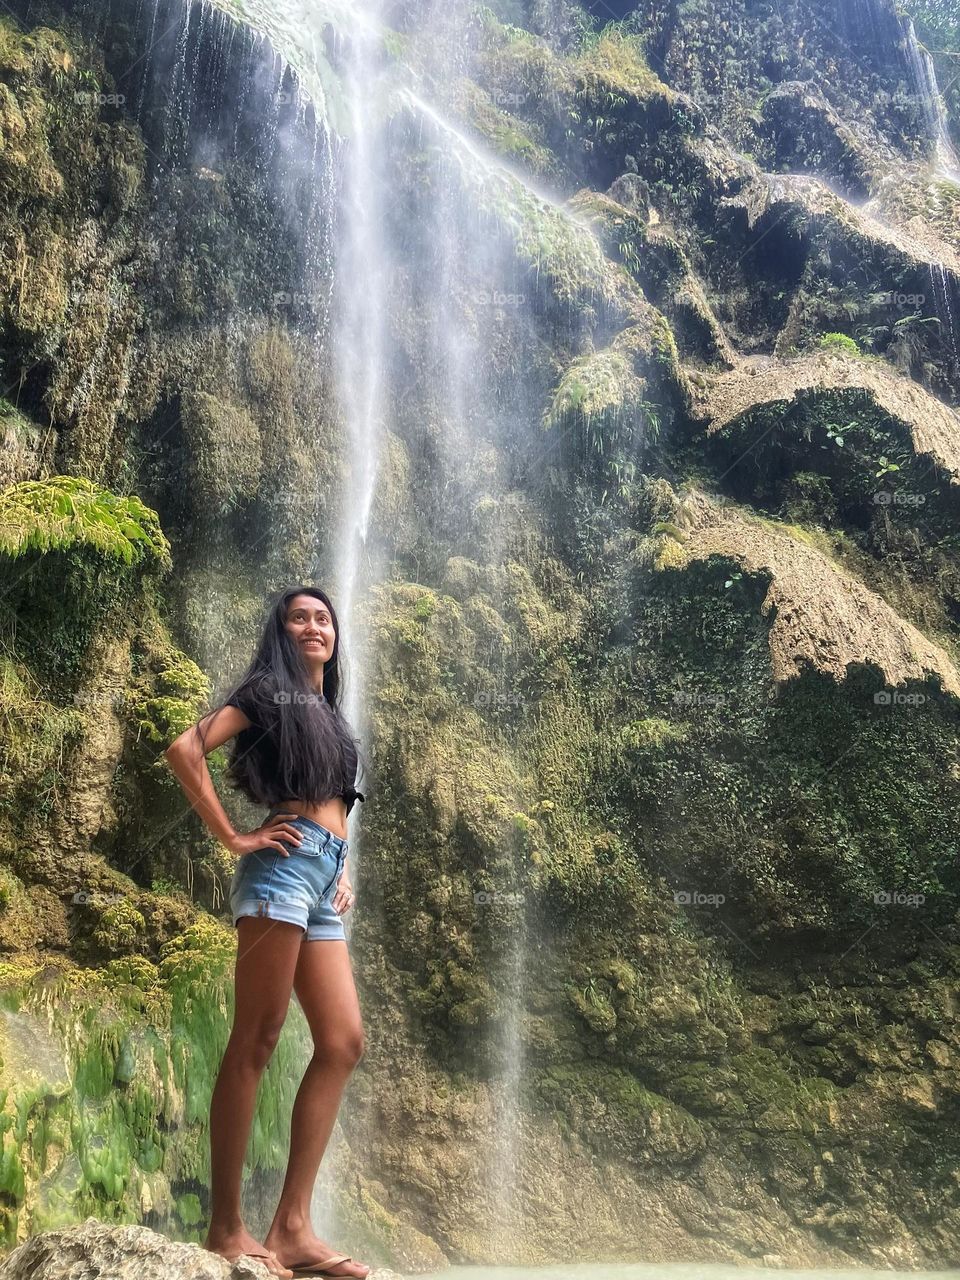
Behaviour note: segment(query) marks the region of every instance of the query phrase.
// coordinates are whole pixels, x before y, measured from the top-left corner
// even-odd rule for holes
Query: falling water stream
[[[934,154],[937,176],[960,185],[960,161],[951,139],[946,109],[939,86],[932,56],[918,39],[913,21],[908,19],[906,23],[906,48],[911,72],[935,149]],[[935,309],[947,347],[951,351],[955,369],[960,369],[960,329],[958,325],[958,308],[960,304],[960,292],[954,275],[941,263],[931,263],[930,274]]]
[[[918,39],[913,21],[908,19],[906,25],[906,49],[913,78],[935,148],[935,160],[941,174],[960,184],[960,161],[950,136],[947,113],[939,86],[932,56]]]
[[[356,610],[366,588],[385,572],[368,547],[368,529],[385,438],[407,389],[398,381],[389,323],[397,292],[413,284],[425,299],[424,370],[414,392],[438,425],[437,442],[452,470],[470,439],[483,437],[497,397],[485,383],[477,348],[491,345],[500,320],[495,304],[481,310],[480,332],[466,324],[457,291],[471,271],[481,279],[481,294],[515,299],[516,258],[501,239],[477,235],[478,211],[494,217],[523,207],[555,222],[600,273],[604,259],[588,227],[460,130],[429,97],[432,76],[447,77],[444,62],[415,71],[392,59],[381,22],[380,0],[302,4],[247,0],[238,8],[201,1],[200,30],[213,31],[218,45],[225,43],[225,13],[241,17],[263,41],[259,53],[270,80],[276,112],[263,126],[269,149],[309,151],[312,189],[303,232],[315,270],[295,285],[318,305],[317,359],[331,364],[348,463],[335,508],[336,524],[318,533],[327,545],[345,652],[350,656],[344,691],[346,717],[365,737],[366,673],[357,640]],[[487,1189],[496,1207],[492,1247],[508,1258],[520,1226],[516,1191],[522,1165],[520,1027],[525,997],[526,945],[521,867],[478,896],[477,914],[496,911],[500,921],[498,971],[491,977],[499,996],[498,1030],[483,1051],[491,1088],[491,1161]],[[390,122],[397,117],[421,143],[437,176],[418,226],[419,241],[409,245],[389,216]],[[320,1177],[311,1210],[317,1230],[334,1240],[338,1233],[332,1194]],[[445,51],[457,46],[458,25],[469,18],[470,5],[436,7],[436,26],[446,28]],[[363,846],[357,823],[359,804],[351,816],[350,837],[355,880],[362,875]],[[189,80],[192,52],[185,15],[177,59],[179,79]],[[296,127],[277,124],[285,94],[296,97]],[[527,431],[538,415],[529,411],[501,429]],[[334,283],[330,299],[315,298],[331,268]],[[300,98],[312,100],[316,115],[310,124]],[[328,1164],[342,1138],[338,1126],[330,1142]],[[189,119],[190,100],[179,109]]]
[[[888,0],[843,0],[845,17],[853,22],[851,33],[855,40],[869,39],[883,58],[892,60],[905,69],[922,112],[932,150],[932,177],[947,183],[960,184],[960,160],[950,134],[948,115],[931,54],[918,38],[913,20],[903,14]],[[960,281],[946,263],[933,261],[929,267],[933,312],[940,325],[945,347],[956,371],[960,371]]]
[[[334,298],[332,318],[332,354],[338,398],[347,436],[349,468],[337,507],[339,525],[335,532],[334,584],[344,652],[352,657],[344,685],[344,708],[347,719],[365,740],[365,669],[357,646],[354,607],[361,576],[367,567],[367,534],[380,454],[385,409],[384,358],[390,262],[383,236],[383,186],[375,152],[383,55],[379,35],[379,0],[372,0],[358,13],[349,38],[340,42],[349,142],[338,148],[340,185],[326,211],[334,225]],[[357,804],[348,826],[355,880],[363,855],[358,839]],[[332,1215],[331,1205],[318,1203],[323,1183],[319,1179],[314,1194],[316,1219],[327,1223]],[[349,912],[344,923],[348,939],[352,936],[353,918]],[[340,1137],[339,1125],[331,1139],[331,1156]]]
[[[905,67],[924,116],[930,141],[934,150],[934,161],[939,175],[960,182],[960,161],[950,135],[948,117],[931,54],[918,38],[914,22],[889,0],[842,0],[842,10],[854,23],[854,29],[860,39],[869,38],[877,50],[886,56],[895,51],[895,61]]]

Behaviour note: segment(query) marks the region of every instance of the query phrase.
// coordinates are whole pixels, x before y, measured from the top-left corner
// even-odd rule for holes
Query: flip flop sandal
[[[272,1251],[247,1251],[230,1260],[232,1262],[236,1262],[245,1257],[264,1262],[265,1267],[267,1261],[272,1260],[283,1272],[292,1270],[282,1264],[276,1254]],[[271,1271],[271,1275],[278,1275],[276,1271]],[[280,1277],[280,1280],[287,1280],[287,1277]],[[269,1265],[266,1270],[270,1271]]]
[[[333,1272],[328,1269],[345,1261],[354,1261],[349,1255],[334,1255],[316,1262],[305,1262],[288,1264],[297,1277],[308,1276],[323,1276],[334,1277],[334,1280],[360,1280],[360,1278],[341,1271]]]

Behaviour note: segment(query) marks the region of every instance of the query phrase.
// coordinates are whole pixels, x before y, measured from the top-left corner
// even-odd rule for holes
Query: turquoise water
[[[542,1267],[492,1267],[458,1266],[413,1277],[408,1280],[589,1280],[645,1280],[762,1280],[766,1277],[793,1280],[894,1280],[898,1277],[921,1277],[925,1280],[960,1280],[960,1270],[940,1271],[899,1271],[884,1269],[796,1269],[744,1266],[736,1264],[654,1264],[650,1263],[610,1264],[579,1263],[568,1265],[550,1265]]]

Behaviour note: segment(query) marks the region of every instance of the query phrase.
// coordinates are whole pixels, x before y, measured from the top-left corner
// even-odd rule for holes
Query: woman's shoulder
[[[255,676],[241,683],[225,699],[225,704],[234,706],[240,709],[254,725],[262,725],[269,717],[270,704],[276,702],[276,693],[275,682],[269,674]]]

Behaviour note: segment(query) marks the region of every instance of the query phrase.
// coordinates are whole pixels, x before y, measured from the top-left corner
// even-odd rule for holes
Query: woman
[[[346,1082],[363,1051],[363,1030],[341,914],[352,906],[355,897],[347,867],[347,815],[360,794],[354,787],[359,753],[339,707],[338,622],[331,600],[317,588],[299,586],[286,591],[273,606],[251,665],[225,701],[174,741],[165,754],[194,808],[219,841],[239,857],[229,893],[231,912],[238,936],[234,1023],[210,1103],[211,1211],[205,1248],[233,1261],[242,1255],[260,1259],[272,1274],[365,1277],[369,1271],[316,1236],[309,1221],[312,1190]],[[241,1217],[241,1177],[259,1079],[272,1055],[294,990],[310,1028],[315,1049],[293,1106],[289,1164],[276,1213],[262,1246],[246,1228]],[[254,803],[271,806],[267,820],[253,832],[236,832],[213,787],[205,756],[233,737],[227,778]]]

